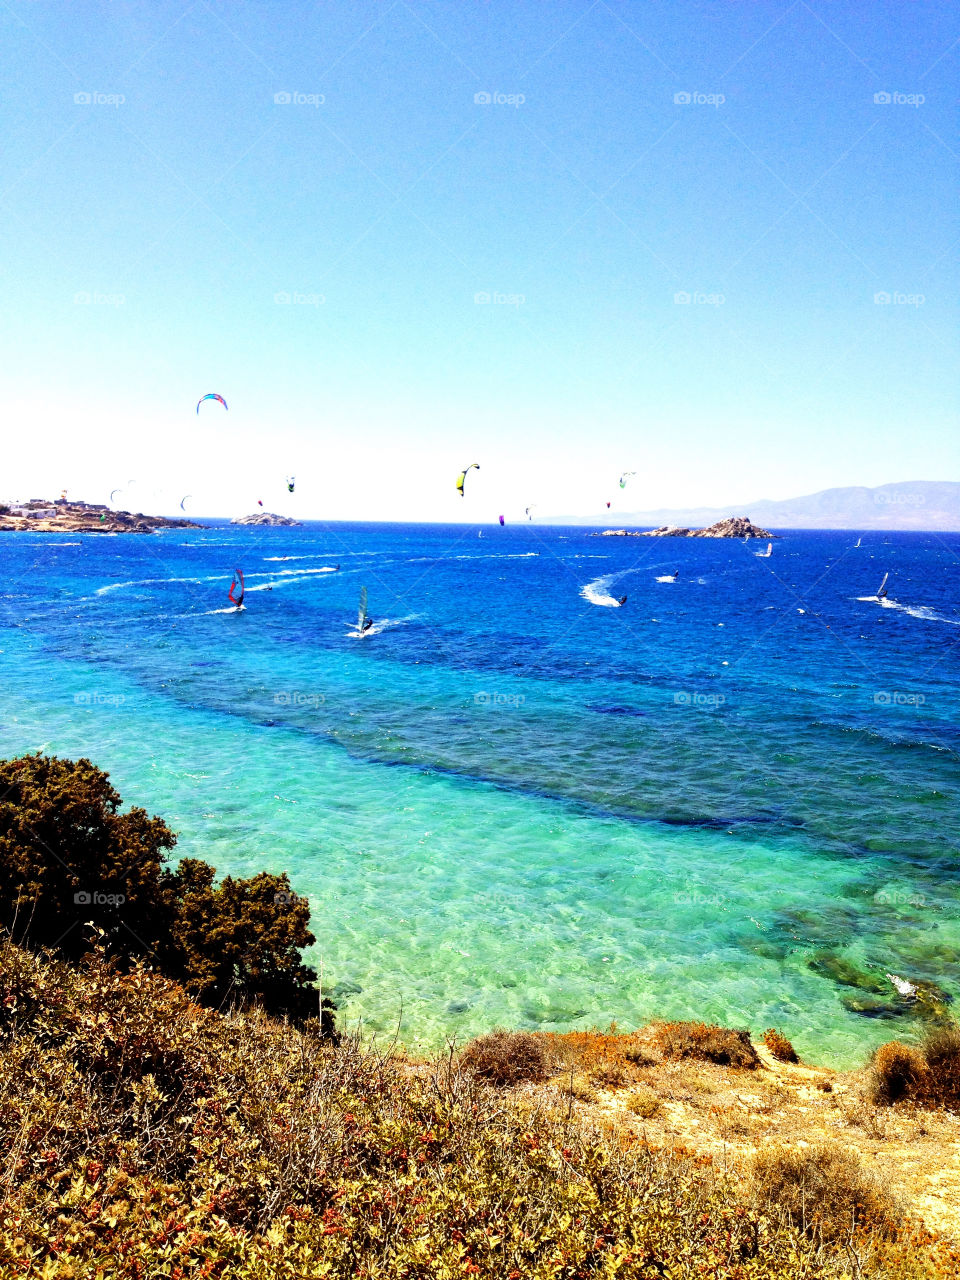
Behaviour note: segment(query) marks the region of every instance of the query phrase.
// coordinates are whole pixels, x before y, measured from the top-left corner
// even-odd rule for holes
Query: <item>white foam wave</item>
[[[372,626],[364,632],[360,632],[355,629],[345,634],[350,638],[363,638],[379,634],[388,629],[402,625],[415,619],[418,615],[412,614],[398,619],[384,619],[374,622]]]
[[[201,578],[194,577],[153,578],[138,580],[134,580],[108,584],[96,590],[95,595],[101,596],[113,591],[131,587],[143,586],[161,583],[190,583],[197,584],[230,578],[230,574],[219,574]]]
[[[960,618],[951,618],[941,614],[929,607],[906,605],[888,598],[879,599],[875,596],[855,598],[861,602],[877,603],[883,608],[892,609],[902,612],[919,619],[929,621],[938,621],[949,625],[960,626]]]
[[[647,571],[650,566],[636,566],[636,567],[620,571],[597,578],[581,587],[580,595],[590,603],[596,605],[604,607],[620,607],[620,601],[609,593],[609,589],[615,581],[632,574]]]

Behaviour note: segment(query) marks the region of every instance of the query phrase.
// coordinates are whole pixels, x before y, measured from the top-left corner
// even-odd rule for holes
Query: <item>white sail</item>
[[[855,548],[859,548],[861,546],[862,538],[858,538],[858,540],[856,544],[855,543]]]
[[[877,591],[877,598],[881,599],[885,598],[887,593],[886,589],[886,585],[888,578],[888,573],[885,573],[884,577]]]

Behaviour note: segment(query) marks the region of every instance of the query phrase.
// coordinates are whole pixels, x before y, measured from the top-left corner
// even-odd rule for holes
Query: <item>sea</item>
[[[33,751],[89,760],[108,771],[125,804],[144,806],[179,833],[173,856],[201,857],[231,876],[287,871],[294,893],[309,900],[315,944],[306,956],[337,1003],[341,1025],[424,1052],[499,1026],[557,1031],[638,1026],[656,1017],[782,1030],[808,1060],[853,1067],[880,1041],[918,1036],[931,1012],[960,997],[960,534],[796,532],[761,541],[603,536],[589,529],[538,525],[315,524],[265,528],[213,523],[140,535],[0,533],[0,750],[5,757]],[[375,623],[361,639],[353,634],[362,586]],[[226,598],[236,568],[245,574],[245,607],[238,613]],[[923,999],[899,996],[888,974],[918,986]]]

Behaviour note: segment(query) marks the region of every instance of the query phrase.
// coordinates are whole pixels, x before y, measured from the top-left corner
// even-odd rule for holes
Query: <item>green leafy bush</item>
[[[84,758],[75,762],[37,754],[0,762],[0,921],[15,939],[35,948],[48,946],[72,961],[89,952],[93,936],[112,954],[128,962],[142,958],[180,982],[207,1005],[259,1003],[270,1011],[300,1018],[320,1015],[314,972],[302,964],[301,949],[313,943],[307,902],[293,893],[287,876],[262,874],[246,880],[228,877],[214,886],[214,868],[196,859],[183,859],[174,871],[165,860],[177,837],[162,820],[137,807],[122,814],[120,797],[105,774]]]

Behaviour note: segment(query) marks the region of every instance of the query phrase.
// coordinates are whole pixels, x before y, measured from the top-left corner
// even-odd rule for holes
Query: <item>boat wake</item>
[[[857,597],[856,601],[878,604],[883,608],[896,610],[922,620],[941,622],[949,625],[960,626],[960,618],[952,618],[942,614],[931,608],[924,606],[916,606],[906,605],[888,598],[879,598],[874,595],[866,597]]]
[[[375,622],[363,632],[354,629],[345,634],[350,638],[364,638],[380,634],[386,630],[401,626],[415,619],[418,615],[412,614],[405,617],[396,619],[383,619]]]
[[[599,577],[581,587],[580,596],[593,605],[604,607],[620,607],[620,600],[610,594],[610,589],[613,583],[628,575],[644,571],[646,566],[624,570]]]

